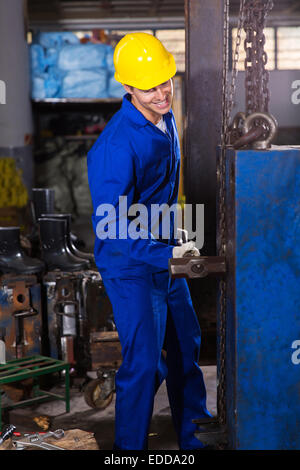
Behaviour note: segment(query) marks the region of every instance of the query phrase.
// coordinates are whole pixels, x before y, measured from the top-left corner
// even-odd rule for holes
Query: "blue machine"
[[[226,281],[226,366],[226,423],[229,447],[233,449],[261,450],[300,449],[300,231],[300,147],[273,147],[269,150],[226,150],[226,161],[227,272]]]

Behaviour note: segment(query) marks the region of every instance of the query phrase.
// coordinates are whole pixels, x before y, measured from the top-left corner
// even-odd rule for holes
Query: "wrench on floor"
[[[0,445],[6,440],[12,436],[14,431],[15,431],[16,427],[17,426],[11,425],[5,425],[1,434],[0,441]]]
[[[17,440],[13,438],[13,444],[17,450],[22,450],[26,447],[36,447],[40,448],[44,450],[65,450],[64,448],[56,446],[56,445],[45,442],[43,440],[49,437],[54,437],[58,440],[64,436],[64,431],[61,429],[57,429],[59,430],[49,432],[43,435],[41,435],[38,433],[26,435],[22,438]]]

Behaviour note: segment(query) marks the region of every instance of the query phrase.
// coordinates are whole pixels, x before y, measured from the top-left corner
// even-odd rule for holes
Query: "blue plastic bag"
[[[45,49],[45,61],[48,67],[49,66],[54,66],[57,64],[58,56],[58,51],[57,49],[52,47],[52,48]]]
[[[48,75],[45,80],[45,85],[46,97],[48,98],[57,97],[59,96],[60,86],[60,81],[56,79],[56,77],[52,75],[48,74],[46,75]]]
[[[99,68],[106,68],[106,54],[107,46],[104,44],[80,44],[78,45],[73,45],[65,46],[59,51],[58,64],[57,64],[60,69],[69,71],[74,70],[85,70]]]
[[[46,48],[60,48],[65,45],[70,44],[79,44],[80,42],[78,37],[74,33],[70,32],[37,32],[33,37],[33,42],[41,45]]]
[[[47,73],[53,77],[61,83],[63,78],[66,74],[68,72],[58,69],[54,64],[52,67],[52,65],[47,68]]]
[[[122,84],[118,82],[114,79],[114,76],[111,76],[108,80],[108,96],[111,97],[118,98],[122,98],[123,96],[126,92]]]
[[[114,64],[113,60],[114,50],[112,46],[108,45],[107,47],[106,58],[106,63],[107,69],[110,74],[114,74],[115,70]]]
[[[96,70],[76,70],[71,72],[67,72],[63,78],[62,82],[62,86],[60,96],[64,98],[104,98],[108,96],[107,91],[107,69],[98,69]]]
[[[33,44],[30,46],[29,53],[30,65],[31,73],[34,75],[38,75],[44,72],[47,64],[46,63],[44,51],[43,47],[37,44]]]
[[[57,97],[59,96],[61,81],[54,75],[47,73],[42,74],[38,75],[32,77],[31,86],[31,97],[34,99],[43,99]]]
[[[34,76],[32,77],[31,86],[31,95],[32,99],[45,99],[46,97],[46,92],[44,84],[44,78],[41,76]]]

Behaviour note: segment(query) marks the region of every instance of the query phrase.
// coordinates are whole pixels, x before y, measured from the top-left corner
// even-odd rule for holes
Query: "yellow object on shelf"
[[[26,187],[23,182],[22,177],[22,169],[17,168],[15,159],[11,157],[0,157],[0,208],[16,207],[19,208],[25,207],[28,201],[28,192]]]

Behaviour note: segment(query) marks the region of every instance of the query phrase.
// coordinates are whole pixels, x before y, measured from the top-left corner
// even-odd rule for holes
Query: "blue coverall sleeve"
[[[168,259],[172,257],[173,246],[168,245],[155,239],[146,226],[141,230],[141,237],[134,239],[128,235],[128,229],[131,221],[128,217],[128,212],[125,213],[120,205],[120,197],[126,196],[127,209],[135,202],[136,181],[135,160],[134,154],[127,149],[105,141],[88,153],[88,176],[93,208],[93,224],[96,234],[106,244],[113,244],[113,250],[126,256],[162,269],[168,269]],[[107,237],[103,238],[104,225],[107,230]]]

